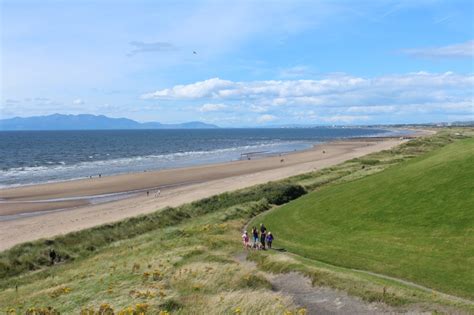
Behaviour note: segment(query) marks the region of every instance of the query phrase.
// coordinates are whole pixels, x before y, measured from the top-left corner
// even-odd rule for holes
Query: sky
[[[352,125],[441,122],[474,120],[474,1],[438,1],[434,0],[402,1],[315,1],[142,1],[138,0],[48,1],[0,0],[1,21],[0,118],[22,117],[53,114],[91,114],[130,118],[142,122],[154,121],[173,123],[198,120],[226,127],[238,127],[295,124],[326,125]]]

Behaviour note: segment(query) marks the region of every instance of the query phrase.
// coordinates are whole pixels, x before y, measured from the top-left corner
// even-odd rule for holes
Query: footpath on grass
[[[354,314],[350,309],[358,310],[362,313],[367,314],[390,314],[401,311],[382,303],[368,303],[359,298],[347,295],[347,293],[325,287],[317,287],[313,286],[310,279],[303,272],[292,271],[282,274],[267,274],[267,278],[272,284],[275,289],[293,297],[296,303],[300,306],[306,306],[312,315],[312,312],[319,314],[332,314],[336,311],[339,314]],[[409,287],[416,290],[421,290],[433,296],[437,296],[448,301],[455,303],[463,303],[467,305],[474,305],[474,301],[441,292],[404,279],[389,276],[369,271],[333,265],[328,263],[306,258],[285,249],[280,249],[278,255],[289,255],[307,260],[311,260],[323,265],[343,270],[367,275],[397,283],[403,286]],[[249,253],[243,252],[235,256],[236,260],[251,267],[258,268],[257,263],[247,259]],[[259,214],[246,223],[242,230],[248,230],[250,223],[254,222],[278,208],[274,207],[266,211]],[[414,306],[409,311],[420,311],[420,307]],[[300,286],[293,284],[300,284]]]
[[[356,314],[390,314],[399,313],[400,309],[395,308],[379,302],[373,303],[366,302],[361,299],[340,291],[326,287],[314,287],[310,278],[298,272],[280,273],[273,274],[266,272],[262,273],[271,284],[274,291],[290,296],[295,304],[299,307],[303,309],[309,314],[345,314],[349,315]],[[259,269],[256,263],[247,259],[247,252],[242,252],[235,256],[236,261],[242,265],[248,270]]]

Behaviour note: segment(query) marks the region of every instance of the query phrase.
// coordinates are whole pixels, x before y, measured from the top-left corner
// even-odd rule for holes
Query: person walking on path
[[[272,243],[274,239],[274,238],[271,232],[269,231],[266,238],[267,248],[271,249],[272,247]]]
[[[252,229],[253,243],[253,247],[256,249],[258,249],[259,245],[258,242],[259,244],[259,237],[257,228],[254,226]]]
[[[262,233],[261,231],[260,238],[261,247],[264,251],[265,249],[266,235],[266,231],[263,231]]]
[[[246,232],[245,230],[242,236],[243,245],[245,249],[248,249],[250,247],[249,242],[249,238],[247,230]]]
[[[266,228],[262,222],[260,225],[260,233],[262,233],[266,232],[267,229]]]

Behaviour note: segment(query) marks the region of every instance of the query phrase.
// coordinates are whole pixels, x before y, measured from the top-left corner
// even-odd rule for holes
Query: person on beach
[[[155,194],[155,198],[159,197],[161,192],[160,190],[157,190]]]
[[[270,249],[272,248],[272,243],[274,238],[273,237],[272,233],[269,231],[267,236],[266,238],[267,248]]]
[[[149,191],[147,191],[147,198],[149,195]]]
[[[248,249],[250,246],[249,241],[249,237],[247,231],[244,231],[243,235],[242,236],[243,245],[245,249]]]
[[[259,237],[257,228],[255,226],[252,228],[253,242],[253,247],[256,249],[258,249]]]

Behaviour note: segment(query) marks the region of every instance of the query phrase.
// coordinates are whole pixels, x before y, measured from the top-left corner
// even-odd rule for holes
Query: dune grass
[[[117,222],[63,235],[47,240],[40,240],[21,244],[1,253],[0,256],[0,288],[8,281],[8,277],[14,276],[29,271],[41,269],[50,264],[48,254],[49,248],[54,248],[61,256],[61,261],[65,262],[86,257],[114,242],[134,237],[156,229],[177,224],[211,212],[252,201],[257,201],[264,198],[271,204],[282,204],[300,196],[306,192],[300,185],[285,183],[269,183],[246,189],[217,195],[175,208],[168,208],[149,214],[135,217]]]
[[[302,256],[336,265],[367,270],[402,278],[448,293],[472,299],[474,295],[474,225],[474,139],[470,138],[457,142],[389,168],[382,172],[353,181],[332,185],[302,197],[265,215],[261,218],[276,236],[275,246],[285,248]],[[416,153],[432,143],[415,146],[411,143],[404,146],[411,152]],[[434,144],[440,139],[432,138]],[[374,165],[379,163],[369,162]]]
[[[10,279],[10,285],[4,288],[0,294],[0,310],[12,308],[19,314],[24,313],[29,308],[34,307],[38,309],[50,307],[64,314],[96,314],[99,309],[113,309],[116,314],[121,310],[136,309],[138,304],[152,314],[166,311],[175,314],[206,314],[211,306],[215,313],[233,313],[237,310],[243,314],[250,314],[262,311],[268,313],[281,313],[285,310],[297,311],[290,299],[272,291],[268,282],[258,271],[245,269],[233,259],[233,255],[240,250],[239,232],[244,221],[260,211],[269,208],[266,198],[256,202],[250,202],[218,210],[172,226],[156,229],[130,239],[119,241],[104,247],[92,255],[66,263],[56,265],[40,272],[34,272]],[[19,284],[16,290],[14,283]]]

